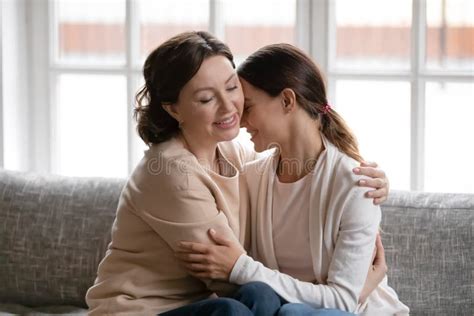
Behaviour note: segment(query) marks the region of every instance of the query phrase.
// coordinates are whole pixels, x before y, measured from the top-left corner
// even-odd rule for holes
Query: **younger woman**
[[[386,278],[372,291],[362,292],[372,261],[381,215],[380,208],[364,197],[364,190],[355,185],[362,178],[353,174],[352,169],[362,161],[355,138],[339,114],[328,104],[325,85],[319,69],[302,51],[288,44],[267,46],[254,53],[239,67],[238,71],[245,97],[244,113],[242,123],[251,135],[256,151],[260,152],[270,147],[277,147],[274,154],[248,164],[245,171],[251,210],[251,238],[250,257],[230,241],[224,240],[215,233],[211,235],[220,245],[207,245],[183,242],[180,257],[192,274],[198,277],[212,277],[243,285],[258,281],[268,284],[282,297],[282,305],[279,315],[319,315],[318,309],[328,308],[370,315],[406,315],[409,309],[398,300],[396,293],[387,284]]]

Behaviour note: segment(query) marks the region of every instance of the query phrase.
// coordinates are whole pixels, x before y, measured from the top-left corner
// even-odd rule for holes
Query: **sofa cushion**
[[[110,229],[114,218],[119,196],[125,180],[93,178],[76,178],[15,172],[0,170],[0,303],[14,303],[32,306],[51,305],[72,305],[85,307],[85,293],[95,279],[97,266],[103,256],[110,239]]]
[[[33,308],[20,305],[16,304],[0,304],[0,316],[20,315],[29,316],[43,316],[48,315],[79,316],[83,316],[87,315],[87,309],[79,308],[79,307],[63,305],[57,306],[44,306]]]
[[[94,178],[75,178],[15,172],[0,170],[0,302],[33,306],[54,305],[73,305],[85,308],[85,293],[95,279],[97,267],[110,241],[110,230],[115,214],[119,196],[125,180]],[[393,191],[389,199],[382,207],[382,238],[387,256],[389,284],[396,290],[402,301],[411,308],[411,313],[417,315],[471,315],[474,310],[472,272],[473,253],[472,240],[474,209],[474,195],[425,193]],[[31,315],[38,312],[49,313],[41,307],[28,310]],[[82,313],[81,308],[76,311],[72,308],[64,313]],[[56,307],[51,307],[48,312],[61,311]],[[10,312],[13,308],[24,308],[8,304]],[[0,313],[7,310],[0,305]]]
[[[404,192],[391,192],[389,200],[383,205],[382,226],[382,237],[389,269],[388,276],[389,284],[396,290],[402,302],[409,306],[413,315],[472,315],[473,309],[474,285],[472,280],[473,266],[473,244],[472,239],[474,211],[474,195],[464,194],[451,194]]]

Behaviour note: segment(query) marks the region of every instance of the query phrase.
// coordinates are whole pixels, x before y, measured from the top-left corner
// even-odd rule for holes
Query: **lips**
[[[235,126],[238,122],[238,116],[237,114],[233,114],[232,116],[225,118],[222,120],[214,123],[218,128],[225,129],[231,128]]]

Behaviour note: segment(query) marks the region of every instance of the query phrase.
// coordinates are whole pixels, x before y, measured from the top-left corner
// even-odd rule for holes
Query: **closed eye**
[[[204,104],[208,103],[214,99],[214,97],[210,97],[212,98],[204,99],[199,100],[200,103]]]
[[[237,89],[237,85],[234,86],[226,89],[228,90],[226,91],[232,91],[236,89]]]

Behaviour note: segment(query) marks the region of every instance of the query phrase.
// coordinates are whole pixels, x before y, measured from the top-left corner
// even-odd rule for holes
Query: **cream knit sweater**
[[[213,292],[224,293],[229,289],[228,283],[203,282],[191,276],[178,264],[173,251],[180,240],[210,242],[207,232],[211,227],[244,245],[246,236],[246,206],[241,212],[239,200],[240,184],[245,182],[239,180],[240,172],[245,161],[255,158],[232,142],[218,144],[219,155],[225,158],[225,167],[230,176],[225,177],[203,169],[194,155],[189,152],[177,138],[164,143],[152,146],[130,176],[121,194],[116,216],[112,229],[112,239],[105,256],[99,265],[95,284],[88,291],[86,297],[90,315],[154,315],[209,297]]]
[[[333,308],[369,315],[408,315],[408,308],[398,300],[396,293],[387,284],[386,279],[374,290],[364,304],[357,303],[366,278],[374,250],[376,234],[381,218],[381,212],[379,206],[374,206],[372,200],[364,197],[366,189],[356,186],[360,177],[353,174],[352,170],[358,163],[340,151],[323,137],[324,148],[312,173],[312,182],[309,196],[300,197],[309,200],[309,224],[310,245],[315,283],[299,281],[291,276],[278,272],[278,264],[275,256],[272,232],[272,202],[275,174],[278,158],[276,154],[250,163],[245,170],[250,204],[251,242],[250,257],[244,254],[237,260],[230,277],[230,282],[243,284],[253,281],[261,281],[267,283],[280,295],[289,302],[307,304],[314,307]],[[294,249],[294,251],[303,251],[306,249]]]

